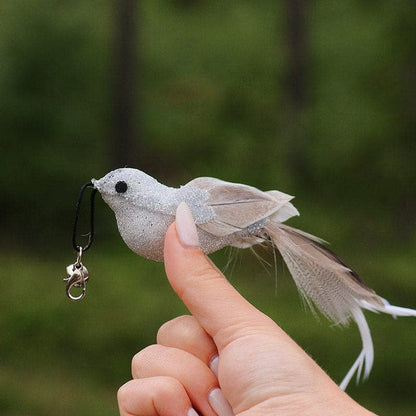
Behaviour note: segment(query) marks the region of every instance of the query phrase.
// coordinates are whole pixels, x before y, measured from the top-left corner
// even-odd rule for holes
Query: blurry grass
[[[71,303],[64,295],[64,284],[61,280],[65,273],[65,266],[75,259],[60,255],[43,258],[17,253],[1,253],[0,287],[3,298],[0,304],[0,414],[7,416],[24,415],[117,415],[116,391],[130,376],[130,361],[134,354],[143,347],[154,342],[157,330],[162,323],[186,311],[169,286],[164,275],[163,265],[144,260],[118,245],[116,249],[101,247],[85,255],[84,261],[91,274],[87,297],[79,303]],[[293,283],[280,263],[277,267],[277,283],[272,269],[268,274],[247,251],[237,254],[235,265],[227,270],[227,275],[240,292],[283,327],[335,380],[340,381],[360,351],[360,340],[354,325],[344,330],[332,326],[323,318],[318,321],[303,307]],[[348,392],[359,402],[379,414],[415,415],[414,390],[416,383],[416,341],[415,320],[402,318],[396,321],[387,316],[367,314],[375,343],[375,365],[369,380],[357,387],[352,385]],[[352,250],[349,260],[378,292],[396,304],[415,307],[416,282],[415,278],[416,262],[411,247],[406,251],[394,248],[373,261],[366,261],[359,251]],[[214,259],[221,268],[227,263],[226,253],[214,255]]]

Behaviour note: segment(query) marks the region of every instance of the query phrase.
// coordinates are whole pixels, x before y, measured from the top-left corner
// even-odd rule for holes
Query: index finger
[[[175,222],[168,229],[165,240],[164,255],[165,267],[168,278],[173,288],[192,314],[206,331],[212,336],[220,352],[223,347],[249,331],[257,330],[269,332],[272,327],[274,331],[280,331],[282,336],[288,338],[284,332],[268,317],[259,311],[240,295],[234,287],[228,282],[224,276],[199,248],[197,231],[190,211],[187,205],[183,203],[178,206]]]

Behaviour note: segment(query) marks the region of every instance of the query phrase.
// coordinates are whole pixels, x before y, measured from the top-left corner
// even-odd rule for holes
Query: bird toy
[[[315,306],[328,318],[337,324],[345,325],[352,319],[357,325],[362,339],[362,350],[339,386],[344,390],[353,376],[367,378],[373,365],[374,352],[371,334],[362,309],[394,316],[416,316],[416,310],[392,305],[369,288],[354,270],[349,267],[334,253],[327,248],[323,240],[298,229],[288,226],[283,222],[300,214],[291,202],[293,197],[277,190],[263,191],[249,185],[227,182],[216,178],[206,177],[197,178],[178,188],[168,187],[140,170],[129,168],[121,168],[111,172],[100,179],[93,179],[82,187],[78,201],[73,236],[73,245],[77,253],[77,262],[67,267],[66,292],[70,300],[81,300],[85,295],[88,272],[80,259],[91,245],[94,233],[93,223],[94,197],[97,191],[114,212],[120,234],[129,248],[145,258],[157,261],[163,261],[164,238],[168,228],[174,221],[177,207],[183,201],[189,206],[197,228],[201,250],[208,254],[227,246],[246,248],[259,244],[267,243],[278,249],[285,262],[301,294],[311,307]],[[93,188],[91,196],[91,230],[88,243],[83,249],[76,241],[77,224],[82,195],[87,188]],[[75,296],[70,293],[74,287],[81,289],[81,295]]]

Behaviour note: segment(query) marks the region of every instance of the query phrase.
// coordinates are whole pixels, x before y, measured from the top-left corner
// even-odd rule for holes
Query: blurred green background
[[[302,215],[289,223],[331,241],[331,247],[359,272],[369,285],[393,303],[416,308],[416,141],[416,6],[414,1],[279,1],[157,0],[148,2],[95,0],[2,0],[0,9],[0,160],[2,168],[0,216],[2,231],[0,242],[0,414],[5,415],[117,415],[116,391],[130,376],[130,360],[137,351],[154,341],[159,325],[185,311],[165,280],[163,265],[142,259],[129,251],[122,241],[109,208],[97,197],[95,243],[83,259],[92,275],[86,300],[73,305],[64,295],[65,266],[76,259],[71,246],[72,221],[79,187],[92,177],[98,178],[114,168],[126,165],[139,168],[174,187],[198,176],[213,176],[266,189],[277,189],[297,196],[295,203]],[[322,318],[319,322],[303,307],[294,285],[280,260],[275,281],[273,265],[267,272],[248,250],[233,254],[233,266],[225,271],[232,282],[252,303],[275,319],[336,381],[341,380],[361,349],[356,327],[340,330]],[[382,415],[414,415],[416,411],[416,320],[367,313],[375,344],[375,365],[369,380],[357,387],[352,383],[348,392],[363,405]],[[221,269],[228,263],[228,251],[212,256]]]

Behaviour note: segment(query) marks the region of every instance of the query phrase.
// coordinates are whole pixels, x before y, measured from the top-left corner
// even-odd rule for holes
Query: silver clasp
[[[66,289],[66,294],[69,299],[73,301],[78,301],[85,297],[86,291],[86,284],[89,278],[89,274],[87,268],[81,263],[82,251],[81,246],[77,255],[77,259],[75,263],[67,266],[66,270],[68,277],[63,279],[63,280],[67,282]],[[81,293],[75,297],[71,292],[74,287],[77,288],[81,288]]]

